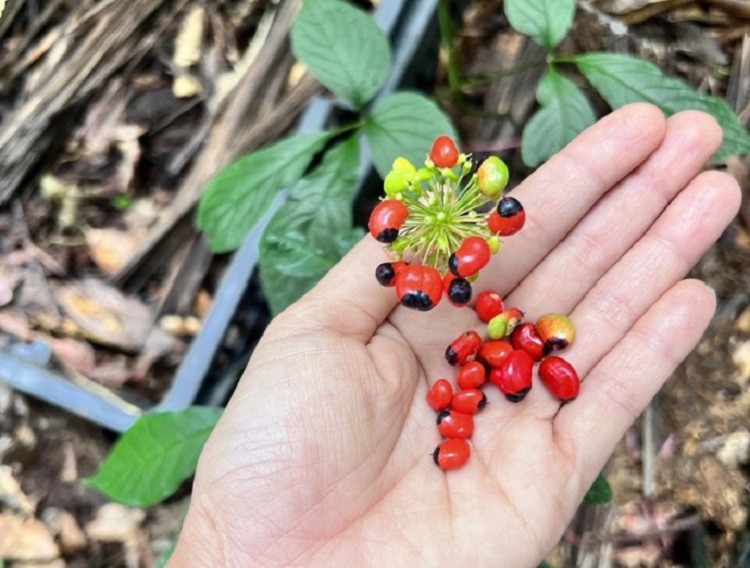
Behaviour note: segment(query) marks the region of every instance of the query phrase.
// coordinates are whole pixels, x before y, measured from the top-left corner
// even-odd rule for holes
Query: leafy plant
[[[293,53],[323,85],[332,91],[343,104],[359,111],[360,119],[339,129],[293,135],[245,156],[218,172],[209,182],[199,205],[197,223],[206,233],[213,252],[226,252],[237,248],[251,229],[262,219],[282,189],[289,188],[287,202],[270,219],[260,243],[260,275],[272,312],[278,313],[312,287],[365,233],[353,224],[351,203],[362,166],[361,140],[369,144],[376,170],[385,177],[394,156],[405,156],[417,162],[425,158],[413,149],[426,148],[440,133],[455,136],[454,127],[434,103],[414,92],[396,92],[376,101],[372,108],[367,107],[383,85],[390,71],[391,55],[388,40],[369,15],[341,0],[305,0],[290,34]],[[221,410],[193,407],[182,411],[144,415],[124,434],[94,476],[84,481],[113,499],[134,506],[149,506],[167,498],[194,472],[201,449],[220,415]],[[322,152],[320,162],[309,172],[311,164]]]
[[[584,498],[584,503],[590,505],[599,505],[608,503],[612,500],[613,494],[611,487],[605,477],[601,474],[599,474],[587,492]]]
[[[94,476],[84,480],[83,484],[94,487],[114,500],[133,506],[147,506],[155,504],[170,496],[195,470],[201,450],[221,414],[221,409],[201,407],[192,407],[180,411],[149,414],[142,417],[122,436]]]
[[[721,99],[697,92],[682,80],[665,76],[658,67],[640,58],[616,53],[586,53],[569,57],[558,56],[554,51],[567,34],[572,24],[575,12],[575,0],[504,0],[505,13],[512,27],[549,51],[544,63],[547,69],[537,88],[537,98],[541,106],[527,123],[522,136],[522,159],[527,166],[535,167],[555,154],[595,120],[593,109],[583,93],[573,81],[561,74],[559,67],[572,63],[613,109],[638,101],[655,103],[667,116],[690,108],[710,113],[722,127],[725,139],[714,158],[719,161],[730,155],[750,153],[750,136],[727,104]],[[525,67],[509,70],[506,74],[525,71]]]
[[[302,134],[285,139],[242,158],[222,170],[211,179],[200,201],[197,220],[198,227],[205,232],[213,252],[226,252],[237,248],[248,233],[263,217],[281,189],[291,186],[288,200],[269,221],[260,243],[260,267],[261,281],[272,311],[276,314],[295,301],[324,275],[363,234],[352,225],[351,204],[361,169],[360,137],[369,145],[376,170],[385,177],[394,156],[404,156],[417,162],[425,158],[416,149],[428,147],[439,134],[455,135],[450,122],[434,103],[418,93],[404,92],[391,94],[368,106],[384,84],[390,70],[391,54],[388,40],[369,15],[341,0],[305,0],[291,30],[291,47],[298,60],[346,106],[359,112],[359,120],[337,130]],[[313,159],[335,140],[335,146],[327,149],[319,166],[306,174]]]

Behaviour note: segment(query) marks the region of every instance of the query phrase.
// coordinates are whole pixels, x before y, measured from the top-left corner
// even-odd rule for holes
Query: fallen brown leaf
[[[83,232],[87,242],[91,258],[104,274],[109,276],[119,271],[138,249],[139,241],[132,233],[115,229],[108,229],[85,228]]]
[[[12,561],[39,562],[52,561],[59,557],[59,549],[46,526],[40,521],[34,518],[25,518],[18,517],[8,512],[3,512],[0,516],[0,558]]]
[[[91,341],[129,351],[137,351],[142,347],[153,323],[150,309],[137,298],[124,295],[116,289],[97,279],[88,279],[82,282],[74,282],[58,288],[56,295],[59,305],[71,319]]]

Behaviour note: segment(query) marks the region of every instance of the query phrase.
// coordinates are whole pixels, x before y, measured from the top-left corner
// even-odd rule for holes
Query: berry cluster
[[[534,364],[539,362],[538,375],[552,395],[565,403],[577,397],[580,383],[577,373],[570,363],[558,356],[549,354],[568,345],[574,340],[575,330],[571,319],[561,314],[548,314],[539,318],[536,323],[523,322],[523,313],[516,308],[505,310],[502,299],[495,292],[484,292],[477,297],[476,308],[477,314],[487,325],[488,340],[484,342],[478,333],[472,330],[465,331],[446,348],[445,357],[449,364],[460,368],[456,380],[458,389],[455,393],[448,379],[439,379],[428,390],[426,398],[429,405],[439,413],[437,417],[438,431],[445,439],[433,452],[434,461],[443,470],[460,468],[470,457],[470,447],[467,440],[473,434],[474,426],[473,416],[486,405],[486,396],[479,388],[488,381],[498,387],[507,400],[514,403],[520,403],[532,389],[532,377]]]
[[[483,161],[475,171],[472,160],[459,152],[452,140],[445,135],[435,140],[424,166],[418,169],[404,158],[397,158],[384,183],[386,197],[372,211],[368,226],[371,235],[386,245],[394,261],[377,266],[376,278],[383,286],[394,286],[401,305],[421,311],[430,310],[439,303],[444,293],[455,307],[469,304],[472,293],[471,283],[500,248],[500,237],[509,236],[521,229],[525,221],[525,213],[520,202],[510,196],[497,201],[509,180],[508,167],[498,158],[493,156]]]
[[[494,155],[483,161],[476,170],[470,157],[460,153],[449,136],[441,136],[435,140],[424,166],[418,169],[404,158],[397,158],[384,181],[386,197],[373,209],[368,226],[371,236],[385,244],[393,260],[376,266],[376,279],[381,285],[394,288],[402,306],[421,311],[433,309],[445,294],[452,305],[459,307],[468,305],[472,297],[472,283],[500,247],[500,238],[516,234],[525,224],[525,210],[516,198],[501,195],[509,179],[508,167]],[[539,363],[538,375],[550,392],[564,403],[578,396],[579,379],[573,367],[565,359],[549,354],[572,343],[575,333],[573,323],[567,316],[556,314],[543,315],[535,324],[523,321],[524,313],[517,308],[505,309],[501,296],[494,292],[483,292],[476,298],[475,309],[479,318],[487,324],[485,340],[474,330],[466,331],[448,346],[445,356],[449,364],[460,367],[456,380],[458,389],[456,393],[448,379],[438,379],[427,392],[427,402],[437,413],[438,430],[445,439],[434,451],[434,461],[442,470],[457,469],[469,459],[470,449],[467,439],[473,435],[475,414],[486,405],[486,397],[480,388],[488,381],[497,386],[508,401],[519,403],[531,389],[534,364]]]

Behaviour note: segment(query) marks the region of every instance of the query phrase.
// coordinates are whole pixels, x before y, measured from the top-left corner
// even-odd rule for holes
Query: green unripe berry
[[[456,182],[458,181],[458,177],[457,175],[452,169],[448,168],[443,168],[439,170],[442,175],[442,176],[451,181]]]
[[[433,179],[433,175],[430,169],[426,168],[420,168],[416,171],[415,180],[421,182],[429,182]]]
[[[395,198],[400,193],[407,190],[414,174],[400,170],[393,170],[387,174],[384,181],[384,188],[386,195],[390,198]]]
[[[490,339],[495,340],[502,339],[506,335],[508,323],[508,319],[507,315],[501,313],[490,320],[487,327],[488,335]]]
[[[487,239],[486,240],[490,248],[491,254],[495,254],[499,251],[500,245],[500,241],[499,237],[495,235]]]
[[[392,167],[392,171],[396,171],[405,173],[414,174],[416,173],[416,169],[414,165],[406,159],[402,157],[399,157],[393,162]]]
[[[491,156],[484,161],[480,166],[477,173],[479,191],[489,199],[494,200],[498,198],[507,184],[509,179],[509,171],[507,165],[499,158],[495,156]]]

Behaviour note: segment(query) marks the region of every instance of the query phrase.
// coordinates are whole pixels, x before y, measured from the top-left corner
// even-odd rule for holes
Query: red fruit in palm
[[[430,407],[439,412],[449,407],[451,403],[453,392],[453,390],[449,382],[445,379],[439,379],[427,390],[426,399]]]
[[[444,438],[470,438],[474,429],[474,421],[472,415],[463,413],[453,410],[444,410],[438,414],[437,419],[438,430]]]
[[[420,265],[407,265],[399,270],[395,277],[395,284],[397,297],[403,306],[420,311],[428,311],[438,304],[442,296],[442,280],[439,273],[434,268]]]
[[[532,385],[532,371],[534,362],[531,356],[523,351],[513,351],[503,362],[501,366],[497,368],[493,368],[490,373],[489,380],[498,387],[508,400],[515,403],[520,402],[528,393],[531,389]]]
[[[575,335],[575,326],[572,320],[568,316],[561,314],[547,314],[540,317],[536,323],[536,328],[539,335],[544,344],[544,353],[547,354],[554,350],[563,349],[573,342]]]
[[[549,356],[542,361],[539,367],[539,376],[552,395],[562,401],[568,401],[577,397],[580,389],[580,380],[577,373],[574,368],[569,362],[558,356]]]
[[[455,339],[446,349],[445,356],[449,364],[454,365],[463,365],[468,361],[473,359],[482,345],[482,339],[474,330],[468,330]]]
[[[492,367],[499,367],[513,350],[512,344],[505,340],[495,340],[493,341],[489,341],[483,344],[480,349],[478,355],[479,360]]]
[[[457,376],[457,384],[460,389],[470,389],[477,388],[485,382],[486,378],[486,370],[483,364],[477,361],[472,361],[463,365]]]
[[[511,336],[511,341],[512,345],[515,349],[525,351],[537,362],[542,360],[544,344],[539,335],[533,323],[524,323],[517,326]]]
[[[464,465],[468,460],[470,456],[470,447],[467,441],[462,438],[452,438],[444,441],[438,445],[433,453],[433,460],[442,470],[450,470],[457,469]]]
[[[478,316],[484,323],[488,323],[491,319],[504,311],[504,305],[501,297],[497,292],[486,291],[478,294],[475,309]]]
[[[453,395],[451,403],[451,408],[459,412],[467,414],[475,414],[485,407],[486,403],[486,396],[481,390],[475,389],[462,389]]]

